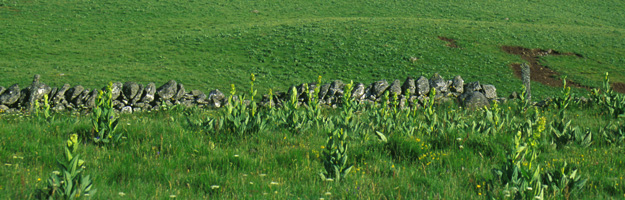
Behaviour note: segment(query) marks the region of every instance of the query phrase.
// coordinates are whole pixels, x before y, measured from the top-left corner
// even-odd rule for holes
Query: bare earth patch
[[[538,59],[542,56],[553,55],[558,56],[562,55],[566,56],[570,56],[583,57],[582,55],[573,53],[562,53],[554,50],[530,49],[522,47],[516,46],[502,46],[501,49],[505,52],[511,54],[518,55],[529,63],[530,67],[531,75],[531,80],[539,82],[549,86],[556,87],[561,87],[563,86],[562,82],[559,78],[560,74],[557,72],[545,66],[539,65]],[[625,83],[613,82],[612,85],[612,89],[617,92],[621,93],[625,93]],[[514,63],[510,65],[513,69],[516,77],[521,78],[521,64],[517,63]],[[588,90],[592,88],[567,79],[567,85],[579,88],[583,88]]]
[[[558,78],[560,74],[553,70],[545,66],[539,65],[538,59],[542,56],[553,55],[558,56],[562,55],[569,56],[583,57],[582,55],[573,53],[564,53],[558,52],[554,50],[530,49],[522,47],[516,46],[502,46],[501,49],[505,52],[511,54],[518,55],[529,63],[530,67],[531,75],[531,80],[535,81],[554,87],[562,87],[562,81]],[[613,90],[620,93],[625,93],[625,83],[613,82],[611,85]],[[510,65],[513,69],[516,77],[521,78],[521,64],[517,63],[514,63]],[[567,85],[579,88],[583,88],[588,90],[592,88],[567,79]]]
[[[448,42],[446,45],[447,46],[453,48],[460,48],[457,44],[455,40],[450,38],[439,36],[438,35],[438,39]]]

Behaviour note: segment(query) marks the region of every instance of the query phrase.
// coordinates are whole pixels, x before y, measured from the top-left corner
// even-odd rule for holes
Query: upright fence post
[[[530,78],[530,67],[527,63],[523,63],[521,66],[522,74],[522,80],[525,87],[525,92],[527,101],[530,102],[531,102],[531,97]]]

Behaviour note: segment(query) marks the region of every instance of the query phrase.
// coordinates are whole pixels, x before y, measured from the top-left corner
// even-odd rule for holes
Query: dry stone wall
[[[396,93],[401,107],[412,106],[424,106],[430,98],[429,94],[432,88],[436,89],[435,101],[456,101],[466,107],[479,107],[488,106],[492,100],[498,99],[495,86],[476,82],[465,83],[459,75],[448,81],[437,73],[428,79],[422,75],[416,79],[409,77],[402,82],[398,79],[390,82],[386,80],[377,81],[366,85],[362,83],[355,83],[352,92],[352,98],[357,101],[367,103],[373,103],[380,102],[387,91],[391,97]],[[183,84],[171,80],[157,88],[154,82],[145,85],[133,82],[114,82],[112,88],[112,93],[114,108],[123,113],[129,113],[141,111],[158,110],[163,106],[182,105],[188,107],[196,106],[204,108],[219,108],[227,103],[227,99],[223,92],[216,89],[211,91],[207,94],[199,90],[190,90],[185,88]],[[49,98],[49,103],[53,111],[87,111],[94,107],[98,93],[98,89],[86,88],[80,85],[73,86],[66,84],[60,87],[51,87],[39,81],[40,75],[35,75],[32,83],[22,89],[17,83],[7,88],[0,86],[0,113],[30,112],[37,101],[42,106],[46,94]],[[299,103],[307,103],[308,96],[313,94],[316,87],[320,87],[318,96],[321,103],[334,107],[340,105],[346,84],[338,79],[326,84],[308,83],[308,92],[304,84],[295,86]],[[284,92],[276,92],[272,99],[267,95],[263,96],[260,105],[265,106],[270,104],[279,107],[291,96],[292,88]]]

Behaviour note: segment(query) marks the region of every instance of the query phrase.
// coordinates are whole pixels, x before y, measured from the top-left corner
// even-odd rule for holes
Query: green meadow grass
[[[467,80],[496,85],[502,97],[519,88],[520,82],[512,74],[509,64],[524,61],[515,55],[507,55],[499,49],[503,45],[519,46],[578,53],[584,58],[570,56],[546,57],[542,62],[576,81],[595,87],[600,86],[602,72],[612,72],[612,81],[625,82],[625,55],[624,50],[625,17],[618,8],[625,6],[621,1],[588,2],[584,1],[450,1],[446,2],[432,1],[292,1],[288,2],[262,1],[105,1],[20,1],[2,0],[0,4],[0,72],[3,76],[0,85],[7,87],[15,82],[26,87],[34,74],[41,74],[43,82],[59,87],[65,83],[99,89],[109,81],[133,81],[141,83],[155,82],[161,84],[172,78],[190,88],[206,91],[216,89],[227,90],[230,83],[241,84],[251,72],[258,75],[260,92],[265,93],[269,88],[284,89],[291,85],[312,81],[320,74],[326,80],[340,79],[368,83],[383,79],[404,79],[408,76],[430,75],[437,71],[449,79],[459,74]],[[553,95],[551,88],[536,83],[534,97],[544,97]],[[448,37],[457,41],[460,49],[449,48],[438,36]]]
[[[122,115],[118,129],[126,137],[117,146],[105,148],[97,146],[83,138],[78,152],[86,162],[87,167],[84,173],[91,175],[97,192],[94,199],[168,199],[174,196],[180,199],[412,199],[485,199],[487,194],[499,193],[503,189],[491,171],[502,166],[506,152],[513,146],[512,139],[515,134],[511,124],[523,122],[523,114],[516,111],[514,103],[500,105],[504,114],[520,117],[497,134],[472,133],[464,129],[439,135],[416,134],[410,137],[398,132],[388,133],[389,144],[380,143],[372,134],[368,140],[359,133],[349,133],[348,163],[355,166],[342,183],[324,182],[317,175],[323,168],[321,152],[325,149],[326,132],[314,128],[297,134],[280,127],[252,135],[215,135],[204,129],[190,126],[187,117],[215,116],[217,112],[209,110],[175,108],[167,111]],[[57,114],[57,121],[47,122],[33,117],[1,116],[0,155],[3,164],[0,168],[0,199],[19,199],[34,198],[35,190],[42,188],[51,171],[58,170],[55,159],[60,159],[64,142],[71,133],[83,133],[91,131],[89,116],[74,116],[67,114]],[[573,125],[593,130],[593,144],[587,148],[572,144],[554,148],[548,142],[554,137],[546,134],[539,159],[535,163],[541,165],[544,171],[554,170],[565,161],[579,171],[583,178],[589,178],[584,188],[570,197],[576,199],[617,199],[625,197],[625,183],[622,172],[625,168],[622,145],[605,144],[604,137],[596,133],[611,120],[604,112],[596,107],[576,107],[569,108],[567,116]],[[440,115],[458,113],[465,122],[480,121],[481,111],[459,109],[452,104],[434,107]],[[548,124],[558,119],[556,109],[539,110],[541,116],[545,116]],[[373,123],[366,113],[360,113],[362,121]],[[324,115],[332,116],[338,113],[324,111]],[[429,146],[424,150],[417,150],[425,145]]]
[[[154,82],[161,84],[172,78],[191,89],[228,91],[229,83],[245,90],[250,72],[257,74],[256,88],[264,95],[269,89],[284,90],[290,85],[315,81],[319,74],[326,81],[337,79],[367,83],[383,79],[391,80],[440,72],[446,79],[460,74],[465,80],[496,85],[500,97],[520,88],[521,81],[515,78],[508,64],[525,62],[518,56],[506,54],[499,48],[504,45],[546,49],[581,54],[582,58],[571,56],[546,56],[539,61],[578,83],[600,88],[604,72],[610,72],[611,81],[625,82],[625,18],[623,1],[530,1],[526,0],[492,1],[390,1],[372,0],[350,1],[203,1],[193,0],[151,1],[147,0],[125,1],[0,0],[0,86],[8,87],[15,82],[27,87],[34,74],[41,74],[43,82],[56,87],[66,83],[99,89],[110,81]],[[188,126],[186,113],[202,116],[218,116],[216,111],[174,109],[170,111],[122,115],[119,130],[127,137],[115,148],[101,148],[85,141],[79,149],[88,166],[85,173],[92,176],[97,193],[95,199],[169,199],[171,195],[181,199],[484,199],[487,193],[501,190],[503,186],[495,184],[491,169],[500,167],[505,153],[512,145],[512,129],[495,136],[472,135],[464,132],[448,133],[446,138],[419,134],[414,137],[388,136],[398,144],[408,144],[399,150],[412,149],[422,141],[435,145],[428,152],[432,162],[422,162],[394,156],[393,151],[375,140],[361,140],[355,132],[350,134],[349,163],[356,165],[344,183],[335,183],[320,181],[318,174],[323,168],[320,154],[324,149],[326,132],[314,129],[297,134],[279,128],[249,136],[235,138],[210,134],[205,130]],[[47,123],[31,117],[0,115],[0,195],[0,199],[30,199],[40,189],[51,172],[57,170],[56,161],[69,134],[91,132],[90,117],[60,113],[55,121]],[[625,199],[623,145],[607,145],[599,135],[588,149],[571,144],[557,149],[545,147],[538,162],[547,169],[556,170],[554,164],[565,161],[580,169],[580,173],[589,180],[581,192],[572,195],[571,199]],[[596,132],[610,122],[622,123],[622,120],[609,119],[598,107],[573,107],[566,111],[574,126],[586,127]],[[467,121],[479,121],[481,116],[470,110],[439,106],[436,113],[460,112]],[[559,94],[559,90],[534,82],[533,95],[539,99]],[[542,114],[550,122],[558,119],[556,110],[546,109]],[[438,36],[454,39],[461,48],[450,48]],[[580,89],[574,93],[586,96],[587,92]],[[332,110],[327,116],[337,115]]]

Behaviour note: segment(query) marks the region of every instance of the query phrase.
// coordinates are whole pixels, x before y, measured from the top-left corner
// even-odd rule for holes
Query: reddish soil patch
[[[521,56],[521,58],[527,61],[530,66],[531,77],[530,77],[532,81],[536,81],[553,87],[563,87],[563,82],[559,78],[560,74],[545,66],[539,64],[538,60],[541,56],[554,55],[566,55],[573,56],[582,57],[581,55],[572,53],[561,53],[553,50],[531,49],[515,46],[502,46],[502,50],[507,53]],[[521,78],[521,64],[517,63],[514,63],[510,65],[513,69],[515,74],[518,78]],[[579,88],[590,89],[590,87],[586,86],[580,84],[570,80],[565,80],[567,81],[567,85]]]
[[[448,42],[446,45],[447,46],[453,48],[460,48],[457,44],[455,40],[450,38],[439,36],[438,35],[438,39]]]
[[[615,82],[611,84],[612,89],[617,92],[621,93],[625,93],[625,83],[617,82]]]
[[[518,55],[529,63],[530,67],[531,77],[530,77],[532,81],[536,81],[553,87],[563,87],[562,80],[559,80],[559,73],[545,66],[539,65],[538,59],[542,56],[553,55],[558,56],[562,55],[569,56],[583,57],[582,55],[574,53],[563,53],[552,50],[532,49],[528,49],[523,47],[513,46],[501,46],[503,51],[511,54]],[[615,82],[611,84],[613,90],[620,93],[625,93],[625,83]],[[521,78],[521,64],[514,63],[510,65],[513,69],[516,77]],[[582,85],[571,80],[567,80],[567,85],[579,88],[583,88],[588,90],[592,87]]]

